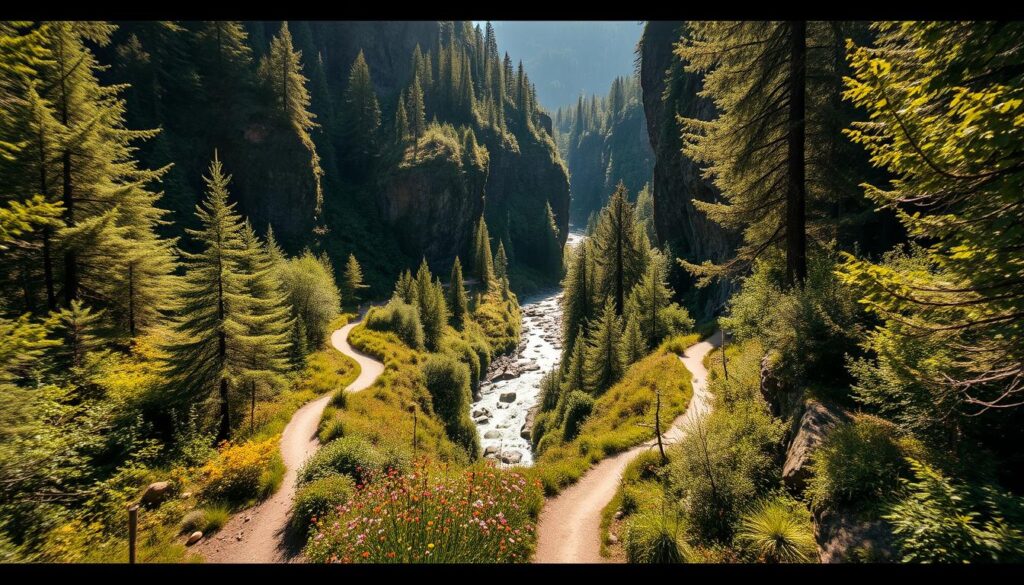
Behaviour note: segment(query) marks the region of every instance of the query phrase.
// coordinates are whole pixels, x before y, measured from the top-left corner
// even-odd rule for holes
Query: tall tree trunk
[[[78,296],[78,283],[77,256],[75,251],[70,248],[65,251],[64,258],[64,296],[65,304],[69,306]],[[65,151],[63,155],[63,201],[65,209],[65,218],[68,226],[74,226],[74,208],[73,185],[71,174],[71,151]]]
[[[787,279],[790,285],[803,284],[807,274],[806,255],[806,218],[805,205],[806,195],[805,174],[805,108],[806,86],[806,21],[793,21],[789,23],[791,48],[789,82],[788,145],[788,177],[789,181],[786,204],[786,255]]]
[[[46,227],[43,231],[43,259],[44,277],[47,300],[47,305],[50,311],[56,310],[57,306],[53,272],[53,264],[51,252],[51,238],[52,228]]]

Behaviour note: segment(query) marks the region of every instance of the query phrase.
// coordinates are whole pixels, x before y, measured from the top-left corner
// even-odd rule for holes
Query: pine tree
[[[434,279],[424,258],[417,272],[415,279],[415,288],[416,292],[415,303],[419,310],[421,321],[423,325],[425,342],[428,350],[433,351],[439,351],[441,340],[444,333],[444,329],[448,321],[448,315],[443,288],[439,280]]]
[[[196,254],[182,252],[185,268],[174,329],[179,338],[167,347],[170,378],[189,392],[192,401],[202,401],[210,393],[217,392],[219,405],[218,441],[227,439],[231,436],[230,415],[230,386],[244,371],[244,359],[240,351],[248,328],[244,318],[252,298],[245,294],[246,277],[236,270],[243,251],[241,241],[242,219],[234,210],[234,204],[229,204],[227,187],[231,177],[223,174],[222,166],[215,152],[206,180],[208,196],[195,208],[202,227],[198,230],[186,230],[203,248]]]
[[[620,182],[605,208],[601,212],[593,238],[594,254],[598,269],[597,277],[599,290],[612,298],[618,315],[621,315],[625,307],[625,296],[639,280],[647,264],[647,259],[635,225],[634,211],[624,184]]]
[[[635,319],[639,329],[642,333],[645,344],[649,346],[655,346],[670,332],[661,311],[671,304],[674,293],[668,286],[665,280],[665,264],[660,254],[655,253],[647,264],[647,269],[638,283],[633,287],[627,303],[628,311]]]
[[[586,356],[587,366],[587,385],[593,393],[600,393],[607,389],[621,378],[624,368],[622,357],[622,327],[621,318],[617,315],[614,301],[609,296],[605,302],[601,314],[596,321],[587,340]]]
[[[343,300],[348,302],[351,306],[357,306],[361,300],[361,291],[369,287],[363,282],[363,273],[361,267],[353,254],[350,254],[346,263],[346,267],[343,276],[341,291],[341,296]]]
[[[563,318],[562,334],[563,346],[567,351],[575,345],[577,331],[587,332],[590,321],[596,316],[594,263],[591,254],[591,245],[589,240],[584,240],[576,248],[570,259],[567,273],[562,283],[564,291],[562,300]]]
[[[410,128],[406,105],[406,96],[404,90],[400,94],[396,110],[394,131],[396,144],[403,145],[409,140],[410,134]]]
[[[401,273],[396,281],[395,287],[392,298],[407,304],[414,304],[416,301],[416,289],[415,282],[410,271],[406,270]]]
[[[67,357],[64,361],[67,366],[76,370],[80,370],[85,366],[86,358],[90,353],[100,350],[102,344],[100,330],[101,326],[102,311],[95,312],[89,307],[84,305],[81,301],[75,299],[68,308],[63,308],[54,315],[58,330],[63,332],[63,344],[60,353]]]
[[[310,153],[310,166],[315,186],[315,212],[318,219],[322,211],[323,195],[321,180],[323,171],[320,165],[320,158],[310,133],[316,127],[315,116],[309,109],[311,102],[307,87],[308,79],[303,75],[301,59],[301,53],[295,50],[287,22],[283,22],[279,34],[273,38],[268,51],[260,62],[260,76],[275,98],[278,112],[283,120],[291,126],[302,143]]]
[[[407,98],[408,102],[407,111],[409,118],[409,127],[414,143],[414,155],[418,160],[418,148],[419,140],[426,130],[426,123],[423,91],[420,82],[420,78],[416,74],[408,91]]]
[[[451,273],[447,303],[451,313],[451,321],[454,327],[460,331],[464,329],[466,317],[468,313],[468,304],[467,297],[463,281],[463,273],[460,258],[456,257]]]
[[[645,356],[648,351],[648,346],[641,331],[637,320],[633,314],[629,314],[626,320],[626,324],[624,332],[622,345],[623,357],[623,364],[627,366],[637,361]]]
[[[546,270],[548,274],[561,276],[563,267],[562,248],[560,236],[553,210],[549,201],[545,201],[545,209],[541,225],[542,251],[546,266]]]
[[[474,232],[474,273],[478,278],[484,291],[489,290],[494,282],[494,276],[493,257],[491,251],[489,230],[482,214]]]
[[[286,383],[284,375],[289,369],[289,356],[291,352],[291,333],[293,324],[289,314],[290,308],[282,291],[268,247],[261,243],[247,220],[240,232],[240,245],[234,269],[241,278],[240,295],[234,299],[239,313],[236,320],[243,328],[237,338],[237,345],[234,349],[239,355],[237,386],[247,390],[250,398],[250,433],[254,432],[256,403],[260,389],[281,389]]]
[[[508,277],[508,261],[503,240],[499,240],[499,246],[494,259],[493,265],[495,278],[500,280]]]
[[[567,395],[575,390],[587,392],[588,386],[587,377],[586,336],[583,327],[578,326],[570,352],[567,352],[568,359],[564,359],[563,390],[562,394]]]
[[[379,142],[378,134],[381,122],[381,113],[368,66],[364,55],[361,50],[352,64],[343,98],[341,122],[342,139],[347,155],[348,166],[351,172],[363,175],[376,156]]]
[[[843,281],[861,294],[861,302],[885,321],[869,338],[869,347],[888,363],[885,371],[897,373],[901,388],[920,386],[928,404],[934,403],[934,419],[950,419],[950,410],[939,410],[947,395],[955,396],[954,418],[967,422],[980,412],[992,417],[1020,408],[1024,385],[1024,344],[1020,327],[1024,313],[1024,269],[1020,253],[1024,235],[1024,211],[1019,187],[1022,177],[1020,50],[1024,30],[1019,23],[968,22],[880,23],[873,25],[878,35],[873,47],[851,45],[852,74],[845,97],[869,112],[871,122],[856,124],[848,134],[867,149],[873,164],[890,172],[891,182],[866,184],[867,196],[879,207],[894,210],[903,226],[923,246],[913,253],[878,264],[848,255],[840,271]],[[875,403],[901,405],[904,397],[890,392]],[[935,356],[930,348],[949,348],[951,360]],[[1003,423],[1019,428],[1019,417]]]

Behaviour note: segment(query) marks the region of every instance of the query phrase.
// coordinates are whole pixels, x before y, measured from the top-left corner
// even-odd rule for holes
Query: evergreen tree
[[[95,312],[76,298],[69,307],[63,308],[54,315],[57,331],[63,331],[63,344],[59,353],[65,355],[64,363],[78,373],[77,377],[86,378],[81,372],[82,368],[86,365],[86,359],[89,354],[100,350],[102,345],[101,334],[101,326],[102,311]]]
[[[637,320],[632,313],[627,316],[622,345],[623,355],[623,364],[627,366],[637,361],[645,356],[648,351],[648,346],[641,331]]]
[[[482,214],[474,233],[474,273],[478,278],[482,287],[485,291],[490,289],[494,280],[494,276],[493,257],[491,252],[490,239],[488,227]]]
[[[447,303],[451,313],[451,321],[454,327],[459,330],[463,330],[465,326],[465,320],[468,313],[468,304],[467,297],[463,281],[463,274],[460,258],[456,257],[451,273]]]
[[[324,254],[317,256],[307,249],[297,257],[288,260],[281,270],[281,281],[292,309],[292,315],[304,334],[305,345],[310,351],[320,347],[330,332],[329,325],[336,318],[341,306],[341,295],[334,278],[335,271],[328,257]]]
[[[401,273],[396,281],[395,287],[392,298],[407,304],[415,304],[416,300],[416,293],[415,282],[410,271],[406,270]]]
[[[508,277],[508,261],[503,240],[499,240],[499,246],[494,259],[493,265],[495,278],[500,280]]]
[[[546,270],[548,274],[561,276],[563,268],[562,248],[560,236],[555,217],[549,201],[545,201],[545,209],[541,225],[541,235],[543,244],[542,251],[546,264]]]
[[[438,280],[434,279],[424,258],[417,272],[415,279],[415,304],[420,312],[420,316],[424,331],[424,337],[427,349],[431,351],[439,351],[440,345],[449,316],[442,284]]]
[[[363,282],[363,273],[361,267],[353,254],[350,254],[348,258],[343,276],[341,291],[341,297],[343,301],[347,301],[351,306],[357,306],[361,300],[361,291],[369,287]]]
[[[874,47],[852,46],[851,62],[854,71],[845,96],[870,113],[870,123],[856,124],[848,134],[871,154],[872,163],[891,172],[889,184],[867,184],[867,196],[878,206],[894,210],[907,231],[924,246],[913,254],[878,264],[848,256],[840,272],[844,281],[862,293],[862,302],[885,322],[869,339],[869,347],[878,354],[903,390],[886,394],[875,402],[904,404],[908,388],[923,385],[924,401],[935,404],[935,419],[950,419],[950,410],[939,410],[945,395],[955,396],[954,418],[964,422],[983,412],[992,418],[1019,406],[1024,388],[1024,347],[1021,326],[1024,309],[1024,269],[1020,253],[1024,240],[1024,207],[1019,188],[1022,178],[1020,123],[1022,82],[1019,49],[1024,33],[1021,23],[967,22],[880,23],[873,25],[878,34]],[[952,350],[946,360],[934,355],[933,347]],[[1019,418],[1006,420],[1008,427],[1019,427]]]
[[[405,91],[400,93],[395,116],[395,126],[394,130],[396,143],[404,146],[409,139],[410,135],[410,126],[407,112]]]
[[[308,79],[303,75],[301,53],[295,50],[287,22],[283,22],[279,34],[272,39],[269,49],[260,64],[260,76],[273,95],[281,118],[292,127],[298,137],[310,154],[310,166],[315,186],[316,215],[318,219],[322,211],[323,195],[321,180],[323,173],[318,152],[309,131],[319,126],[314,121],[315,115],[309,110],[311,102],[307,86]]]
[[[409,130],[412,136],[414,143],[414,156],[418,159],[418,146],[419,140],[426,130],[426,123],[423,91],[420,83],[420,79],[417,74],[413,80],[407,94],[407,111],[409,118]]]
[[[238,262],[243,253],[241,239],[242,225],[241,218],[234,210],[234,204],[229,204],[227,186],[231,177],[223,174],[222,166],[215,152],[206,180],[207,196],[195,209],[201,224],[201,230],[186,230],[203,248],[198,254],[182,252],[185,269],[174,328],[178,338],[167,347],[170,378],[189,392],[192,401],[202,401],[210,393],[217,392],[219,407],[218,441],[228,439],[231,433],[230,418],[230,387],[244,371],[244,358],[241,353],[247,329],[245,315],[253,299],[246,294],[246,277],[237,271]]]
[[[636,228],[633,205],[629,201],[625,186],[620,182],[608,203],[601,212],[593,237],[594,254],[598,270],[597,276],[599,290],[613,300],[617,314],[621,315],[625,308],[625,296],[639,280],[647,264],[643,246]]]
[[[660,254],[655,253],[648,264],[647,269],[640,280],[631,291],[627,304],[628,312],[633,316],[647,346],[656,346],[669,332],[669,325],[661,312],[671,304],[674,293],[665,280],[665,264]]]
[[[624,370],[622,346],[622,327],[621,318],[617,315],[614,301],[609,296],[605,302],[601,313],[592,328],[587,340],[586,356],[587,366],[587,384],[592,393],[600,393],[607,389],[621,378]]]
[[[247,220],[240,232],[240,245],[235,269],[241,278],[240,295],[235,300],[244,299],[244,305],[236,320],[243,328],[238,337],[239,371],[236,385],[247,390],[250,398],[250,432],[254,432],[256,403],[260,389],[274,390],[284,387],[286,383],[284,375],[289,369],[289,356],[292,350],[290,346],[293,323],[289,316],[290,308],[282,291],[268,247],[261,243]]]
[[[575,390],[586,392],[588,388],[587,375],[588,367],[586,349],[586,338],[584,330],[581,325],[577,330],[570,351],[566,354],[569,358],[563,361],[564,367],[562,396],[567,395]]]
[[[636,201],[636,208],[635,217],[637,222],[641,227],[651,244],[656,244],[658,240],[654,219],[654,210],[653,193],[648,182],[638,193]]]
[[[595,300],[595,268],[591,253],[591,245],[589,240],[584,240],[576,248],[570,259],[567,273],[562,283],[564,291],[562,301],[563,316],[562,335],[564,348],[572,348],[576,341],[576,335],[578,331],[587,332],[590,322],[596,314]]]
[[[341,121],[341,131],[350,172],[359,176],[364,176],[366,170],[372,163],[376,155],[379,141],[378,135],[381,122],[381,113],[367,62],[361,50],[351,67],[346,88],[344,94]]]

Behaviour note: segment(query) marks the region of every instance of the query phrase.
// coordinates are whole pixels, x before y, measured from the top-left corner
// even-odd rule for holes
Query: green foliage
[[[379,130],[381,122],[381,114],[368,65],[361,49],[351,67],[346,88],[342,99],[341,128],[349,170],[357,176],[363,176],[366,171],[365,166],[371,164],[379,146]],[[360,166],[364,167],[360,172]]]
[[[292,315],[297,329],[296,336],[302,337],[309,352],[319,348],[330,331],[330,325],[340,309],[342,299],[334,278],[333,268],[325,255],[315,256],[307,249],[300,255],[290,259],[280,268],[280,278],[292,309]]]
[[[572,391],[567,395],[566,400],[562,438],[563,442],[570,442],[578,436],[581,427],[586,418],[590,416],[593,411],[595,402],[590,395],[580,391]]]
[[[451,314],[452,325],[459,330],[464,329],[468,311],[468,302],[464,285],[462,268],[460,259],[457,256],[452,268],[447,297],[447,305],[450,310]]]
[[[362,291],[368,288],[363,279],[363,272],[354,254],[350,254],[347,260],[342,281],[341,291],[341,298],[349,304],[354,306],[358,305],[361,300]]]
[[[377,331],[387,331],[395,333],[405,344],[414,349],[423,349],[425,345],[423,327],[420,320],[419,313],[414,306],[407,304],[396,299],[392,299],[385,307],[376,307],[370,310],[365,319],[367,328]]]
[[[220,501],[227,502],[238,508],[245,507],[253,502],[267,498],[279,487],[285,473],[285,468],[278,449],[278,437],[274,436],[264,441],[235,444],[226,443],[222,445],[218,457],[209,461],[199,470],[200,480],[200,495],[208,501],[215,502]]]
[[[669,482],[672,489],[682,500],[687,520],[686,531],[700,543],[731,542],[736,524],[748,503],[764,491],[777,484],[780,471],[777,453],[783,434],[783,423],[772,417],[759,393],[759,353],[757,346],[748,346],[730,361],[728,383],[716,373],[709,377],[709,388],[715,400],[711,413],[694,424],[679,443],[670,448]]]
[[[310,482],[302,487],[296,494],[292,509],[292,513],[290,521],[292,531],[305,537],[316,520],[328,516],[338,506],[347,502],[352,498],[356,491],[355,483],[351,477],[344,475],[330,475]]]
[[[756,562],[789,563],[811,563],[817,556],[817,544],[815,540],[811,516],[802,504],[785,495],[778,495],[766,498],[753,505],[750,510],[742,515],[736,537],[736,541]]]
[[[626,297],[641,278],[649,262],[649,251],[645,235],[636,228],[634,205],[629,200],[625,186],[620,183],[606,206],[601,210],[593,236],[593,249],[596,267],[597,298],[604,296],[613,300],[616,314],[621,315],[625,309]]]
[[[587,386],[592,392],[599,393],[610,386],[621,378],[624,370],[621,345],[622,331],[621,319],[616,315],[614,302],[610,296],[605,301],[603,310],[588,337],[585,353],[586,357],[586,374]]]
[[[402,450],[377,448],[364,438],[355,436],[345,436],[323,446],[298,470],[297,481],[299,485],[303,486],[324,478],[339,475],[348,476],[358,483],[365,483],[372,475],[394,469],[401,471],[408,469],[409,462],[408,457]]]
[[[488,228],[483,216],[481,216],[475,228],[473,239],[473,273],[479,280],[484,290],[490,290],[495,277],[494,273],[493,258],[491,250]]]
[[[199,531],[208,536],[220,530],[227,522],[230,518],[231,511],[229,507],[221,505],[214,505],[194,510],[186,514],[180,522],[179,532],[183,534],[189,534],[195,531]]]
[[[642,333],[645,344],[651,347],[656,346],[665,338],[672,335],[682,334],[692,330],[694,323],[686,309],[671,301],[676,293],[666,284],[664,259],[658,252],[653,252],[642,277],[632,289],[629,295],[626,306],[626,314],[636,319],[638,328]]]
[[[568,363],[567,356],[569,356],[576,344],[577,336],[585,335],[592,319],[596,318],[598,311],[598,304],[596,300],[596,268],[589,239],[578,244],[569,257],[567,273],[562,282],[563,289],[562,308],[562,337],[564,350],[562,364]]]
[[[449,316],[443,288],[439,279],[435,279],[431,273],[425,259],[421,263],[416,275],[414,304],[418,309],[424,332],[424,342],[427,349],[431,351],[439,351],[441,342]]]
[[[884,420],[868,415],[857,415],[852,422],[842,424],[831,431],[812,454],[811,469],[813,476],[808,480],[807,494],[812,507],[816,509],[833,508],[843,504],[865,505],[873,506],[899,486],[901,478],[906,478],[910,471],[904,459],[909,456],[921,457],[921,447],[911,439],[902,437],[895,425]]]
[[[990,485],[970,486],[949,478],[930,466],[915,459],[907,459],[915,479],[902,478],[901,482],[908,493],[890,506],[886,519],[893,524],[903,562],[967,563],[972,562],[1020,562],[1024,557],[1024,535],[1020,528],[1024,513],[1020,498]]]
[[[663,511],[661,515],[652,513],[629,519],[623,539],[627,562],[651,564],[681,563],[686,562],[685,544],[681,543],[679,537],[679,526],[678,519],[667,519]]]
[[[451,357],[434,354],[429,357],[422,367],[426,386],[431,396],[433,409],[444,425],[449,438],[455,443],[463,447],[474,459],[479,453],[479,441],[475,426],[469,417],[469,405],[471,398],[469,368]]]

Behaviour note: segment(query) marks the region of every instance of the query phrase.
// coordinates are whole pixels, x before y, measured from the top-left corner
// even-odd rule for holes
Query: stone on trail
[[[200,531],[194,531],[188,538],[186,542],[186,546],[190,546],[194,544],[199,541],[203,537],[203,533]]]

